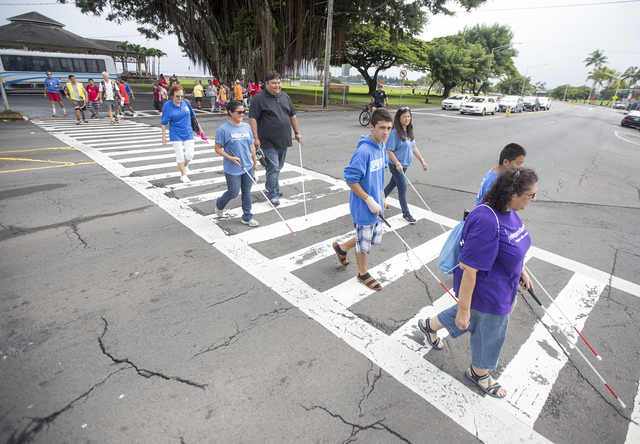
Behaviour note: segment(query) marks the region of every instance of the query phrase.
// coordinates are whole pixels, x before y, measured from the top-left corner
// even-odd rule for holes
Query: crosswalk
[[[215,154],[212,144],[196,139],[196,156],[190,165],[192,182],[185,184],[179,182],[173,147],[161,145],[161,129],[128,120],[112,127],[105,119],[85,125],[43,119],[34,123],[85,154],[167,212],[242,268],[380,367],[483,442],[500,443],[543,443],[551,441],[536,430],[536,423],[554,389],[554,383],[569,360],[561,347],[569,345],[556,333],[555,338],[544,325],[554,325],[546,316],[526,328],[532,331],[517,347],[518,351],[504,363],[498,375],[502,384],[509,389],[506,401],[483,397],[460,375],[447,374],[429,361],[430,348],[417,328],[418,319],[434,315],[453,304],[453,299],[445,292],[432,303],[416,308],[414,316],[392,331],[384,331],[355,314],[354,307],[376,293],[356,281],[353,273],[334,272],[328,284],[314,285],[306,276],[326,274],[339,268],[331,243],[352,237],[348,204],[349,188],[343,180],[287,163],[281,174],[281,187],[285,194],[278,209],[287,216],[287,223],[296,234],[295,238],[258,191],[264,188],[264,171],[257,172],[258,186],[253,189],[253,212],[262,224],[257,228],[249,228],[239,223],[242,214],[239,199],[232,201],[223,218],[215,217],[214,202],[226,189],[221,158]],[[556,304],[581,331],[592,310],[607,286],[640,298],[640,286],[575,261],[532,247],[526,259],[529,267],[552,266],[562,270],[569,276],[555,299]],[[369,269],[390,295],[405,276],[420,271],[422,264],[434,264],[446,238],[439,225],[452,228],[458,221],[412,206],[411,214],[434,235],[411,248],[420,260],[404,251],[394,253]],[[391,226],[399,233],[411,229],[400,215],[388,217]],[[280,245],[280,255],[270,258],[264,245]],[[574,344],[579,338],[564,324],[568,336]],[[548,312],[557,320],[563,318],[552,305]],[[624,393],[625,403],[633,405],[632,394]],[[399,209],[399,202],[390,197],[387,203]],[[305,215],[302,210],[305,199],[310,212]],[[638,436],[632,425],[628,436]]]

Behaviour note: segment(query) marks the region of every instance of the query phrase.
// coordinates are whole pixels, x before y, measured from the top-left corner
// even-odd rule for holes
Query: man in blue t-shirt
[[[491,187],[496,180],[500,173],[510,166],[522,166],[526,156],[526,152],[524,148],[518,144],[514,143],[510,143],[504,147],[500,154],[499,160],[499,164],[487,172],[482,181],[480,187],[474,206],[481,204],[484,196],[491,188]]]
[[[47,77],[44,82],[45,89],[44,92],[44,96],[48,97],[51,103],[52,111],[52,116],[56,116],[56,112],[55,103],[59,103],[63,111],[63,115],[66,116],[66,110],[61,100],[60,89],[62,86],[60,80],[52,76],[52,72],[48,71],[46,73]]]
[[[385,204],[383,191],[385,168],[388,162],[385,143],[391,133],[393,120],[390,113],[384,109],[378,109],[372,115],[370,124],[371,132],[370,136],[362,136],[348,166],[344,169],[344,176],[347,184],[351,189],[349,204],[352,217],[356,231],[356,236],[341,244],[334,242],[333,247],[341,264],[345,267],[350,263],[347,257],[347,253],[351,248],[356,247],[355,255],[359,271],[357,280],[373,290],[378,291],[382,289],[381,285],[369,273],[367,269],[367,256],[370,252],[371,245],[377,245],[381,244],[382,222],[379,216],[383,215]]]

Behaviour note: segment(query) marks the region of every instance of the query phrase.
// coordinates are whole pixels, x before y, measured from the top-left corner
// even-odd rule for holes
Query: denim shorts
[[[368,226],[354,224],[356,231],[356,253],[362,253],[369,254],[371,249],[371,245],[378,245],[381,243],[382,231],[382,221],[378,221],[376,224]]]
[[[455,338],[467,332],[470,332],[471,362],[476,368],[490,370],[497,368],[498,361],[505,338],[509,322],[509,314],[499,315],[485,313],[470,309],[470,324],[468,329],[462,330],[458,329],[455,324],[455,319],[458,309],[457,304],[439,313],[437,317],[441,324],[445,327],[452,338]]]

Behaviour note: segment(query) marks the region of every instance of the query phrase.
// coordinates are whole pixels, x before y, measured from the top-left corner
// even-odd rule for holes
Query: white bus
[[[89,78],[93,78],[97,84],[102,79],[101,72],[107,71],[112,79],[117,77],[115,62],[110,56],[97,55],[37,52],[20,50],[0,49],[0,75],[6,91],[14,91],[43,90],[47,71],[51,71],[54,78],[59,78],[63,86],[70,74],[74,75],[79,82],[86,84]]]

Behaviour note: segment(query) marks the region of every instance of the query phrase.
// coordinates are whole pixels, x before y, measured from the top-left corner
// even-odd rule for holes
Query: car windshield
[[[464,100],[464,96],[460,95],[453,95],[448,98],[448,100]]]
[[[475,97],[471,99],[471,102],[484,102],[485,100],[485,98],[483,97]]]

